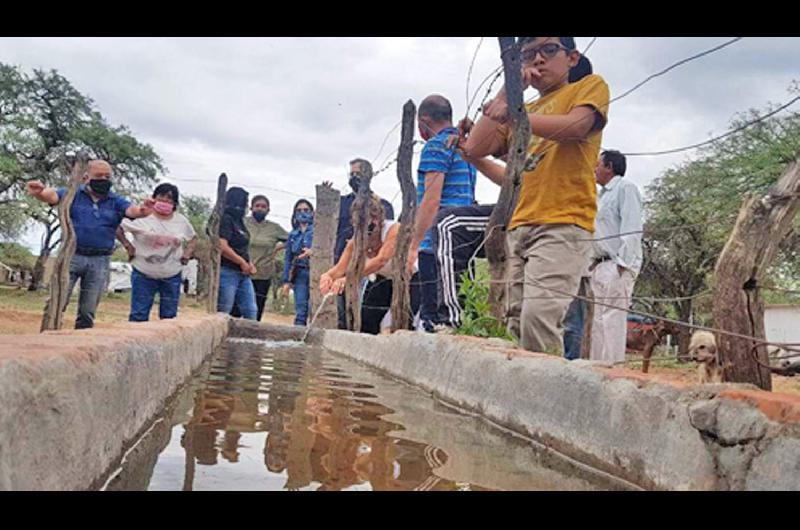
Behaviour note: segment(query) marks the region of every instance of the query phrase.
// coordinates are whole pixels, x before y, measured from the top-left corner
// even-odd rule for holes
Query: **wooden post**
[[[209,271],[208,286],[207,309],[207,313],[216,313],[219,293],[219,286],[221,249],[219,239],[219,227],[225,206],[225,195],[227,187],[227,177],[224,172],[218,177],[217,199],[209,219],[207,230],[210,242],[210,247],[207,265],[207,270]]]
[[[373,170],[370,162],[362,161],[360,165],[361,179],[358,191],[352,207],[353,240],[354,244],[353,255],[348,265],[345,287],[346,299],[346,312],[348,327],[351,331],[360,331],[361,325],[361,314],[360,284],[366,258],[366,252],[368,241],[367,227],[368,223],[369,200],[371,193],[370,186]]]
[[[581,346],[580,359],[590,359],[591,347],[591,340],[593,320],[595,308],[593,293],[591,286],[590,278],[586,277],[582,277],[580,282],[579,295],[585,296],[588,299],[583,301],[585,305],[584,321],[584,325]]]
[[[333,265],[334,251],[336,240],[340,203],[340,192],[332,187],[330,183],[324,183],[316,186],[316,206],[314,218],[312,253],[310,263],[310,308],[309,315],[314,316],[323,298],[319,291],[319,277]],[[330,297],[326,307],[321,310],[314,323],[318,327],[324,329],[336,329],[338,325],[338,320],[336,304],[331,302],[336,297]]]
[[[791,230],[793,221],[800,207],[800,158],[791,163],[787,170],[762,198],[749,197],[745,200],[731,234],[719,257],[714,271],[713,306],[714,324],[716,328],[761,339],[765,338],[764,321],[764,304],[758,288],[782,241]],[[726,381],[752,383],[765,390],[771,390],[771,373],[768,367],[768,348],[752,340],[739,338],[723,334],[716,334],[717,345]]]
[[[401,225],[397,238],[393,261],[392,274],[393,286],[391,307],[392,317],[391,331],[408,328],[410,316],[410,299],[409,286],[410,274],[407,270],[406,264],[410,243],[413,235],[416,213],[416,189],[414,185],[412,171],[413,141],[416,110],[415,104],[410,99],[403,107],[401,135],[401,140],[397,162],[397,172],[402,194],[402,212],[399,218]]]
[[[46,301],[40,331],[61,329],[63,325],[63,313],[69,301],[69,274],[70,264],[77,245],[76,237],[70,213],[71,206],[80,184],[87,169],[88,155],[84,152],[79,152],[73,163],[69,188],[58,204],[58,212],[62,234],[61,246],[54,267],[50,282],[50,295]]]
[[[505,321],[506,317],[507,271],[507,259],[506,228],[515,207],[523,169],[526,163],[531,131],[523,101],[523,92],[521,74],[520,49],[514,37],[499,37],[509,115],[512,125],[512,132],[505,177],[497,203],[491,214],[487,227],[486,251],[492,283],[490,284],[489,299],[492,315],[500,321]]]

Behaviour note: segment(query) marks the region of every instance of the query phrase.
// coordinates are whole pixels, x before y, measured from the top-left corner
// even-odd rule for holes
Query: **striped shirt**
[[[451,136],[459,134],[455,127],[447,127],[441,131],[427,142],[421,153],[421,158],[418,170],[417,199],[417,205],[421,204],[425,190],[425,174],[431,172],[440,172],[445,174],[439,209],[446,207],[471,205],[475,203],[476,169],[471,165],[464,161],[454,148],[450,149],[446,148],[446,140]],[[434,227],[430,227],[420,245],[419,250],[425,252],[434,252],[431,240]]]

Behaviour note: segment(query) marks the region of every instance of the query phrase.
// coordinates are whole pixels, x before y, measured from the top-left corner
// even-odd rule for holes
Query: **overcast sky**
[[[371,159],[376,169],[398,148],[400,130],[393,131],[379,157],[375,158],[387,133],[400,121],[402,104],[410,98],[416,102],[434,92],[450,98],[457,118],[465,114],[467,71],[480,38],[451,37],[445,38],[416,37],[412,38],[0,38],[0,61],[26,68],[57,69],[83,93],[89,95],[110,123],[128,125],[137,138],[152,145],[170,170],[162,179],[178,184],[182,193],[213,197],[219,172],[227,172],[231,183],[268,196],[272,204],[271,218],[287,228],[291,207],[300,195],[314,199],[314,184],[330,179],[346,194],[347,160],[357,157]],[[800,38],[758,38],[751,37],[668,72],[611,106],[602,145],[626,152],[662,150],[696,143],[728,130],[731,117],[749,108],[788,101],[790,81],[800,78]],[[607,80],[613,98],[654,73],[686,57],[725,42],[729,38],[599,37],[587,53],[596,72]],[[663,171],[692,155],[688,154],[629,158],[627,176],[642,188]],[[496,37],[486,37],[479,49],[470,84],[470,93],[501,61]],[[391,201],[399,190],[395,167],[377,176],[372,188]],[[499,189],[482,177],[477,192],[479,202],[495,202]],[[24,242],[38,252],[39,237],[31,230]],[[592,37],[577,37],[579,50],[588,45]],[[486,91],[482,89],[470,112],[471,116]]]

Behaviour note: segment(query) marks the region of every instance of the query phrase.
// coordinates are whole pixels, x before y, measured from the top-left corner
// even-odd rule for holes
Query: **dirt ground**
[[[31,293],[26,290],[0,285],[0,334],[35,334],[39,333],[46,292]],[[115,323],[127,321],[130,305],[130,293],[106,295],[102,300],[98,309],[97,327],[105,327]],[[696,380],[696,369],[693,364],[681,365],[674,363],[660,363],[654,360],[649,372],[661,379],[691,384]],[[800,376],[788,377],[773,375],[773,391],[783,393],[800,394]],[[192,296],[181,298],[179,314],[205,314],[205,307]],[[264,311],[261,322],[283,325],[292,325],[294,316]],[[68,307],[65,319],[67,326],[71,327],[75,319],[75,308],[77,304],[77,297],[73,297]],[[641,363],[633,362],[626,367],[637,371],[641,370]],[[150,319],[155,320],[159,317],[155,304]]]
[[[39,333],[47,292],[33,292],[6,286],[0,286],[0,334],[35,334]],[[114,323],[127,322],[130,309],[130,293],[114,293],[103,297],[97,311],[96,327],[107,327]],[[205,314],[205,306],[190,295],[181,298],[178,315],[197,314]],[[293,316],[266,312],[262,317],[262,322],[276,324],[292,325]],[[72,327],[76,318],[77,294],[71,300],[65,315],[65,328]],[[156,301],[150,316],[151,320],[158,320],[158,307]]]

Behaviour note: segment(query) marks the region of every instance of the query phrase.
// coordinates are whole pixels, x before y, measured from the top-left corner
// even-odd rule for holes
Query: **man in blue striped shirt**
[[[449,101],[441,95],[430,95],[421,102],[418,111],[418,124],[420,135],[426,142],[421,154],[421,159],[418,170],[417,198],[418,208],[414,232],[409,254],[409,268],[419,258],[419,277],[423,288],[420,312],[420,320],[425,331],[433,332],[437,312],[439,280],[436,259],[431,239],[433,221],[441,208],[470,205],[475,202],[476,169],[462,159],[451,139],[458,136],[458,130],[452,125],[452,108]]]

